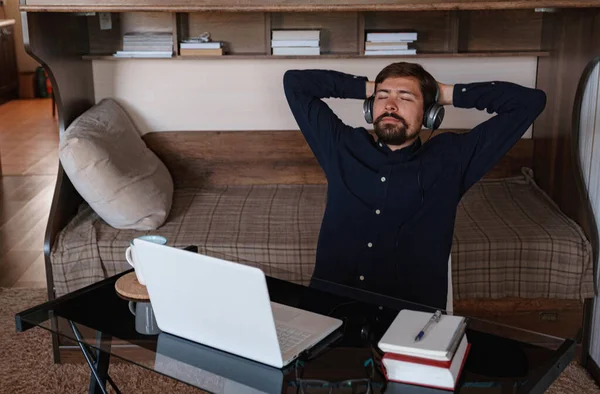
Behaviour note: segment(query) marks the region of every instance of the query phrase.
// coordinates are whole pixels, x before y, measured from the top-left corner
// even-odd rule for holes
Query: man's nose
[[[388,111],[395,111],[397,110],[397,106],[394,100],[388,99],[385,104],[385,109]]]

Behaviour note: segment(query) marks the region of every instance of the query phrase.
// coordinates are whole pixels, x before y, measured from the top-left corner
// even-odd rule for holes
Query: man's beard
[[[408,126],[404,118],[394,113],[383,113],[374,121],[374,129],[379,141],[383,142],[389,145],[403,145],[408,139],[413,137],[408,135]],[[396,123],[389,123],[381,124],[382,118],[390,116],[400,121]]]

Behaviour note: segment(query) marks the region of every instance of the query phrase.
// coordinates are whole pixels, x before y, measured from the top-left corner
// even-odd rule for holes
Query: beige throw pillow
[[[59,156],[64,170],[76,189],[96,213],[111,226],[120,229],[130,229],[145,230],[155,229],[163,224],[167,217],[171,208],[173,191],[173,181],[164,163],[146,146],[134,124],[123,109],[112,99],[104,99],[77,118],[60,137]]]

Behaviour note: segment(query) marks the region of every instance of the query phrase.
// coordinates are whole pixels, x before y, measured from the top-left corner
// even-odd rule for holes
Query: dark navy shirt
[[[394,151],[384,144],[377,143],[365,128],[345,125],[321,98],[365,99],[367,78],[328,70],[290,70],[285,73],[283,81],[285,94],[294,117],[328,180],[327,201],[318,241],[314,277],[445,309],[448,286],[448,262],[451,250],[457,205],[465,192],[498,162],[521,137],[545,107],[546,97],[543,91],[501,81],[455,84],[453,94],[453,106],[463,108],[474,108],[497,114],[466,133],[438,133],[422,145],[419,139],[410,146]]]

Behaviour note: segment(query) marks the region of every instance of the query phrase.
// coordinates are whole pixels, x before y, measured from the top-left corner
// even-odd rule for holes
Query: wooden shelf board
[[[422,53],[414,55],[387,55],[367,56],[355,54],[323,54],[318,56],[280,55],[252,54],[241,54],[217,56],[174,56],[171,58],[122,58],[109,55],[87,55],[83,56],[83,60],[121,60],[125,59],[146,60],[199,60],[204,59],[208,60],[213,59],[291,59],[364,59],[373,58],[377,59],[386,58],[450,58],[473,57],[542,57],[549,56],[550,53],[546,51],[512,51],[508,52],[500,51],[493,51],[487,52],[444,53]]]
[[[212,0],[180,0],[168,2],[157,0],[146,1],[142,0],[112,0],[104,1],[100,4],[94,0],[27,0],[20,7],[20,11],[37,12],[117,12],[140,11],[187,12],[217,11],[222,12],[319,12],[342,11],[421,11],[444,10],[492,10],[550,8],[598,7],[598,0],[442,0],[379,0],[375,1],[361,0],[340,0],[336,3],[319,4],[310,0],[238,0],[234,1]]]

